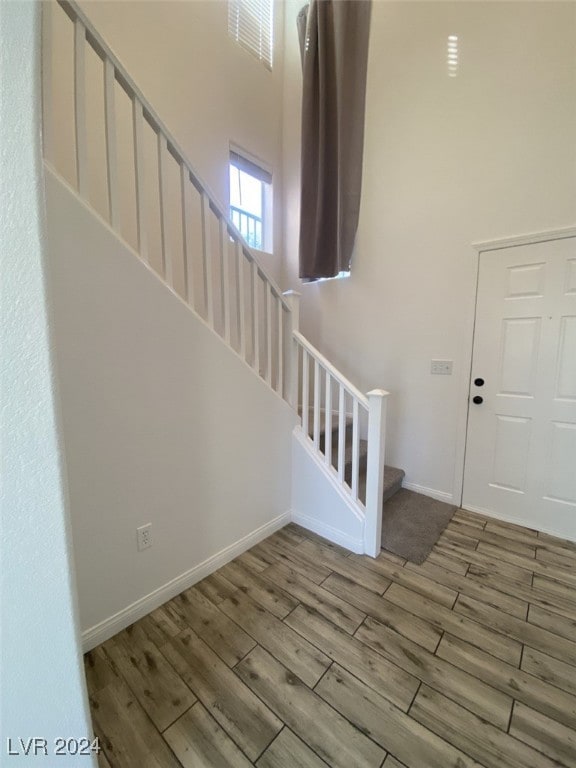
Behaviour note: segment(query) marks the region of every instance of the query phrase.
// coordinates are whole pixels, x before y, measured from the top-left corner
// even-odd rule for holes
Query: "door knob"
[[[474,381],[474,385],[480,387],[484,385],[484,383],[485,383],[483,378],[476,378]]]
[[[473,397],[473,403],[478,405],[482,403],[483,403],[483,398],[480,396],[478,395]]]

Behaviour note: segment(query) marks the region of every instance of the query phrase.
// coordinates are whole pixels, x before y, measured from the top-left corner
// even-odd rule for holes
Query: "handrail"
[[[345,377],[341,374],[335,366],[331,363],[298,331],[293,331],[293,338],[316,360],[329,372],[332,377],[348,391],[350,395],[357,399],[362,406],[368,410],[369,406],[369,402],[367,397]]]
[[[269,284],[273,292],[288,313],[290,308],[275,280],[266,273],[249,245],[217,201],[217,197],[194,170],[185,153],[129,74],[118,58],[96,29],[82,9],[72,0],[56,0],[74,24],[77,19],[84,25],[86,32],[86,39],[104,63],[107,59],[113,64],[115,77],[130,98],[137,98],[143,108],[143,116],[156,131],[163,134],[166,139],[168,150],[176,162],[185,166],[195,187],[208,196],[211,208],[217,217],[225,221],[230,235],[241,243],[245,257],[256,265],[259,276]]]

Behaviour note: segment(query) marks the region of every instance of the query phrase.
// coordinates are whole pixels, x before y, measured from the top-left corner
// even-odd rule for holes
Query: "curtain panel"
[[[371,0],[313,0],[299,15],[297,22],[301,48],[303,72],[301,181],[300,276],[305,281],[331,277],[349,271],[358,223],[361,190],[366,82]]]

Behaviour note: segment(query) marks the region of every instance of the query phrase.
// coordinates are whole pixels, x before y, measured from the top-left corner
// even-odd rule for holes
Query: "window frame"
[[[241,215],[244,214],[253,219],[259,219],[254,214],[237,206],[232,205],[230,182],[230,168],[234,167],[257,180],[261,186],[261,215],[260,219],[261,229],[260,247],[250,244],[249,234],[243,232],[240,225],[235,225],[239,232],[254,250],[272,254],[273,250],[273,175],[270,166],[259,158],[230,142],[228,162],[228,180],[229,184],[228,207],[230,219],[234,223],[233,209]]]

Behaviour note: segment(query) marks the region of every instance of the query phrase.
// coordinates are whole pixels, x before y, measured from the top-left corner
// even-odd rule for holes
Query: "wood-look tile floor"
[[[424,565],[416,566],[384,552],[376,560],[352,554],[291,524],[85,656],[94,727],[102,742],[101,766],[115,768],[242,768],[254,765],[260,768],[358,768],[382,766],[386,768],[544,768],[576,766],[576,544],[458,510]]]

